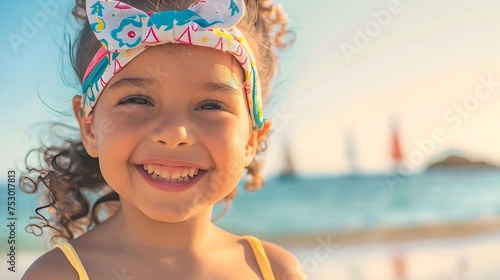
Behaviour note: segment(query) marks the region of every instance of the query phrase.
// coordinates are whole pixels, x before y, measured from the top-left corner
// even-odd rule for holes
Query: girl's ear
[[[272,126],[272,122],[269,120],[265,120],[263,126],[261,130],[254,130],[250,131],[249,139],[245,150],[245,167],[248,167],[254,159],[258,149],[259,143],[259,141],[263,139],[267,134],[270,130]]]
[[[93,129],[93,123],[87,123],[88,118],[81,114],[81,96],[75,96],[72,101],[73,109],[76,118],[79,124],[82,142],[87,152],[91,157],[96,158],[98,157],[97,141],[96,136]]]

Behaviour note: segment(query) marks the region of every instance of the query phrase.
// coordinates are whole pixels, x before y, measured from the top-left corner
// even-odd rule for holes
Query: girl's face
[[[101,95],[93,113],[93,122],[85,125],[85,120],[79,117],[83,141],[90,155],[99,158],[101,172],[109,185],[126,201],[154,220],[170,222],[183,221],[218,202],[234,189],[242,176],[244,169],[253,159],[259,141],[271,127],[268,121],[262,131],[252,131],[243,85],[243,70],[235,59],[229,54],[203,47],[166,44],[150,48],[137,57],[112,78]]]

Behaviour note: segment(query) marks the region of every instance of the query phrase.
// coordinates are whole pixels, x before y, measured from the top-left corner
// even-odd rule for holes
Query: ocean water
[[[470,170],[435,170],[401,178],[394,183],[393,177],[384,174],[311,177],[291,177],[271,178],[261,190],[252,193],[241,190],[226,215],[215,223],[221,227],[237,234],[245,235],[249,234],[264,237],[277,237],[356,230],[369,230],[385,227],[398,227],[468,221],[500,216],[500,170],[472,169]],[[35,216],[36,196],[24,194],[18,189],[16,202],[17,232],[18,243],[21,249],[39,249],[40,240],[25,233],[25,227],[30,221],[30,216]],[[4,185],[0,189],[0,221],[7,222],[6,189]],[[6,226],[0,226],[0,244],[4,245],[7,235]],[[222,208],[217,207],[216,212]]]
[[[500,215],[500,170],[486,169],[464,169],[462,170],[434,170],[407,177],[396,177],[389,174],[367,175],[351,175],[331,177],[271,179],[264,188],[255,193],[241,192],[234,202],[230,210],[218,223],[222,227],[242,234],[250,232],[264,236],[271,235],[302,235],[350,230],[372,230],[372,229],[471,221],[493,217]]]

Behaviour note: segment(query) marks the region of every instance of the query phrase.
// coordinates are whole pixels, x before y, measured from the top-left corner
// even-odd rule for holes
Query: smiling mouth
[[[157,170],[153,164],[143,164],[142,168],[148,176],[156,180],[168,183],[182,183],[190,181],[197,177],[201,169],[195,168],[187,168],[181,171],[172,172],[172,173],[164,171]]]

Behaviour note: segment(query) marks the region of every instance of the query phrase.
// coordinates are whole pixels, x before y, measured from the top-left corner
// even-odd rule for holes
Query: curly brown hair
[[[35,210],[38,219],[41,224],[30,224],[28,231],[35,233],[34,228],[38,229],[41,235],[45,227],[53,230],[51,241],[56,243],[59,238],[72,239],[77,237],[113,215],[119,205],[119,195],[107,185],[100,171],[98,159],[91,157],[86,151],[81,140],[65,140],[61,145],[43,146],[35,152],[40,155],[40,165],[36,167],[27,167],[27,172],[21,179],[21,189],[28,193],[36,193],[41,189],[42,205]],[[254,53],[262,86],[263,100],[264,104],[268,102],[271,86],[277,70],[278,60],[276,49],[290,46],[282,40],[289,32],[286,28],[286,19],[280,16],[280,21],[276,21],[269,12],[269,5],[267,0],[264,8],[258,0],[246,0],[247,12],[242,21],[238,24],[238,28],[244,33]],[[92,31],[85,14],[85,0],[76,0],[76,5],[72,11],[76,19],[82,22],[83,26],[71,48],[70,56],[73,68],[80,82],[83,78],[84,73],[92,58],[101,45]],[[196,1],[192,0],[123,0],[128,4],[148,12],[185,9]],[[248,177],[245,187],[247,191],[256,191],[264,185],[264,177],[261,172],[263,164],[257,157],[267,148],[267,136],[260,141],[257,156],[246,169]],[[221,201],[228,206],[237,193],[237,188]],[[42,211],[47,211],[51,219],[46,219]],[[281,15],[285,15],[280,7],[276,7]]]

